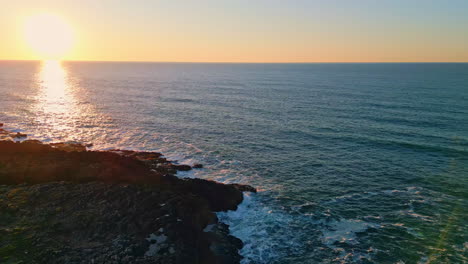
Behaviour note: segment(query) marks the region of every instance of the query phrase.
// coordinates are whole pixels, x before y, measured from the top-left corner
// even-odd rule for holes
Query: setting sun
[[[60,59],[70,51],[74,43],[74,39],[72,27],[63,19],[58,16],[50,14],[39,14],[27,18],[24,25],[24,33],[25,41],[34,53],[42,59]]]

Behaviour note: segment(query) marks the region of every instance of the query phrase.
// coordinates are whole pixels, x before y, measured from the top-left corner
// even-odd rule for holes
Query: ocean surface
[[[248,184],[259,188],[259,194],[245,194],[245,200],[237,211],[218,214],[219,218],[230,225],[230,232],[244,241],[243,263],[468,263],[468,64],[205,64],[185,63],[36,62],[2,61],[0,65],[0,120],[6,128],[27,133],[33,138],[49,141],[76,141],[94,144],[93,149],[123,148],[163,152],[169,158],[187,164],[202,163],[206,168],[186,173],[179,173],[179,177],[193,177]]]

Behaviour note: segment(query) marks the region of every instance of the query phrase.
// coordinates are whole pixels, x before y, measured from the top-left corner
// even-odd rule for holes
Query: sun
[[[74,44],[74,35],[72,27],[61,17],[53,14],[37,14],[27,18],[24,24],[24,36],[26,42],[36,56],[40,57],[42,59],[62,59],[72,48]]]

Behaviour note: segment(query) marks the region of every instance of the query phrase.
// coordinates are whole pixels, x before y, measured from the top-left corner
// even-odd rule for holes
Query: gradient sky
[[[229,0],[169,0],[163,1],[111,0],[0,0],[0,59],[39,59],[29,49],[23,39],[21,30],[23,21],[29,16],[43,12],[53,13],[64,17],[75,29],[77,43],[65,58],[69,60],[221,62],[439,62],[468,62],[468,0]]]

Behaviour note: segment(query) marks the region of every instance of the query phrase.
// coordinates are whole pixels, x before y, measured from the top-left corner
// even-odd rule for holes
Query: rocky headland
[[[236,209],[243,199],[243,191],[256,192],[252,186],[233,184],[226,184],[200,179],[182,179],[175,176],[177,170],[192,170],[190,166],[176,164],[166,159],[159,153],[124,150],[90,151],[83,145],[76,143],[62,143],[48,144],[35,140],[26,140],[27,134],[13,133],[0,128],[0,263],[239,263],[241,257],[238,252],[243,242],[230,235],[226,225],[218,221],[215,212]],[[203,168],[200,163],[193,168]]]

